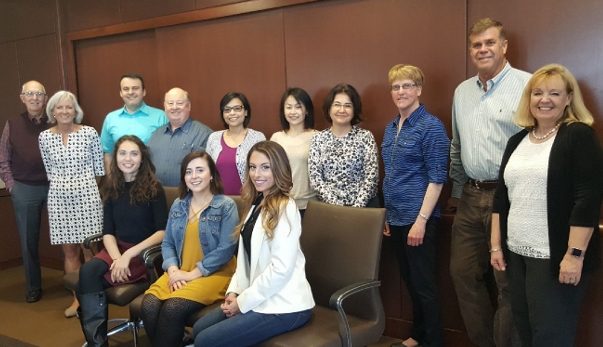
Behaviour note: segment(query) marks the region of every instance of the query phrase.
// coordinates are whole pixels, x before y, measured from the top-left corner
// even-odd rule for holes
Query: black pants
[[[511,305],[515,325],[519,333],[523,347],[558,346],[574,346],[580,305],[586,289],[588,277],[583,273],[580,282],[577,286],[559,283],[558,276],[553,275],[551,268],[550,259],[541,259],[525,257],[509,251],[508,267],[511,296]]]
[[[105,279],[104,276],[109,270],[109,265],[100,259],[96,258],[93,258],[81,266],[79,274],[79,279],[78,294],[84,294],[100,292],[111,286]]]
[[[391,235],[390,240],[400,266],[400,273],[407,286],[412,300],[413,310],[413,325],[411,337],[416,340],[423,346],[443,346],[442,327],[440,316],[440,309],[438,297],[436,269],[437,251],[437,227],[440,219],[430,219],[427,223],[423,243],[419,246],[407,246],[408,233],[413,225],[399,226],[390,226]]]

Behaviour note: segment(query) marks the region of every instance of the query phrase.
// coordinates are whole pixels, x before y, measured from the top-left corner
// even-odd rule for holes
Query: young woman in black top
[[[120,138],[116,144],[109,175],[101,188],[104,205],[103,248],[93,259],[82,266],[80,273],[78,296],[80,303],[79,315],[81,324],[88,346],[107,346],[107,319],[108,313],[104,289],[113,286],[140,281],[146,279],[146,270],[140,255],[141,251],[162,241],[167,218],[165,194],[154,173],[154,166],[150,160],[147,148],[137,136],[126,135]]]

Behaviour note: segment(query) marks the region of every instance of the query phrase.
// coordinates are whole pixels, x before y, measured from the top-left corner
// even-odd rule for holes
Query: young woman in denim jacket
[[[209,305],[223,297],[236,266],[234,255],[236,240],[232,236],[234,228],[239,222],[236,204],[232,199],[223,195],[222,183],[214,162],[206,152],[192,152],[184,158],[181,167],[180,197],[172,204],[162,246],[163,268],[166,272],[150,287],[145,294],[141,313],[145,328],[153,346],[176,346],[181,344],[186,321],[190,315],[197,311],[205,305]]]

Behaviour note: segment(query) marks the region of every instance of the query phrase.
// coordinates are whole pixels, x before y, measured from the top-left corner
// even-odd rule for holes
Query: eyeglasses
[[[342,107],[346,110],[351,110],[353,108],[353,104],[351,103],[347,103],[343,104],[336,102],[337,103],[333,103],[331,107],[335,109],[338,109]]]
[[[38,91],[36,92],[30,91],[26,91],[28,92],[24,92],[20,94],[24,96],[31,97],[35,96],[37,97],[41,97],[46,95],[46,93]]]
[[[237,112],[241,112],[244,108],[244,106],[240,105],[236,105],[238,106],[228,107],[224,107],[223,109],[223,113],[227,114],[231,112],[232,111]]]
[[[417,86],[416,85],[415,83],[405,83],[401,85],[397,84],[391,86],[391,91],[399,91],[400,89],[407,90],[408,90]]]

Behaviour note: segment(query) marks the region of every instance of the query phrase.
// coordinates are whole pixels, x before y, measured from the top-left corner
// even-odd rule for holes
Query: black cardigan
[[[551,149],[548,168],[547,189],[547,215],[549,231],[551,270],[556,277],[559,273],[559,265],[567,250],[570,226],[595,227],[585,255],[583,271],[592,271],[600,262],[599,218],[603,184],[603,156],[599,142],[593,129],[582,123],[575,123],[569,124],[563,123],[559,129]],[[500,213],[501,245],[508,260],[507,235],[507,221],[510,205],[507,188],[504,179],[504,171],[511,155],[524,137],[528,134],[528,130],[523,130],[510,138],[502,158],[499,175],[499,182],[494,199],[493,212]]]

